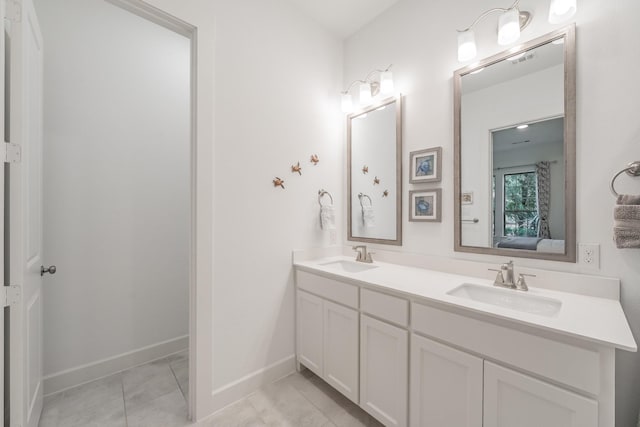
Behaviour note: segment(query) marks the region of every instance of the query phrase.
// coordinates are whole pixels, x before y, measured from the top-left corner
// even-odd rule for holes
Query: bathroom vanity
[[[455,270],[457,274],[376,261],[371,264],[355,262],[352,257],[337,256],[312,259],[294,255],[296,287],[296,354],[299,369],[308,368],[386,426],[544,427],[610,427],[615,425],[615,349],[636,351],[637,347],[617,297],[618,280],[557,272],[557,280],[572,282],[559,289],[578,289],[581,276],[590,289],[582,294],[539,288],[533,280],[529,292],[495,288],[485,274],[462,275],[474,270],[467,267]],[[487,269],[484,264],[474,263],[478,272]],[[554,277],[552,273],[537,280]]]

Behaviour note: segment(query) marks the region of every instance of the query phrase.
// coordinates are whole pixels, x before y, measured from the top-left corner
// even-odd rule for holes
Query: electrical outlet
[[[329,231],[329,235],[330,245],[336,245],[337,243],[337,231],[334,229],[333,229]]]
[[[579,260],[581,264],[591,269],[600,269],[600,245],[596,243],[579,243]]]

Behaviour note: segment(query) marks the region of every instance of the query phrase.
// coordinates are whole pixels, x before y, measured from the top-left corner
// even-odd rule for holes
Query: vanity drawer
[[[361,289],[361,311],[371,315],[388,321],[404,327],[408,327],[409,313],[409,301],[401,298],[391,296],[366,289]]]
[[[353,308],[358,309],[358,287],[321,276],[313,274],[304,271],[296,270],[296,283],[298,288],[309,292],[327,299]]]
[[[601,355],[599,351],[571,345],[535,335],[431,307],[415,303],[412,306],[412,328],[417,332],[464,348],[488,358],[508,364],[587,392],[596,395],[601,391],[600,377]]]

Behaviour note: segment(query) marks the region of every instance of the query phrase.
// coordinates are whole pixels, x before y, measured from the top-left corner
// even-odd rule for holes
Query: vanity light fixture
[[[362,107],[373,104],[373,98],[379,94],[385,97],[394,94],[394,84],[391,69],[392,65],[389,65],[385,70],[377,69],[372,71],[362,80],[355,80],[348,86],[346,90],[341,93],[341,102],[342,112],[349,113],[354,110],[354,106],[352,97],[350,93],[351,89],[357,84],[359,84],[359,92],[358,104]],[[377,79],[375,78],[377,73]]]
[[[521,32],[530,22],[532,18],[532,14],[526,11],[522,11],[517,7],[521,0],[517,0],[508,8],[493,8],[486,11],[477,17],[470,26],[463,30],[458,30],[458,58],[459,62],[466,62],[476,57],[477,49],[473,27],[489,15],[496,12],[500,13],[498,21],[498,34],[497,43],[500,45],[509,45],[516,42],[520,37]],[[560,23],[569,19],[575,14],[577,7],[577,0],[551,0],[549,11],[549,22],[553,24]]]
[[[577,7],[577,0],[552,0],[550,6],[548,19],[551,24],[557,24],[565,21],[569,19],[576,13]]]

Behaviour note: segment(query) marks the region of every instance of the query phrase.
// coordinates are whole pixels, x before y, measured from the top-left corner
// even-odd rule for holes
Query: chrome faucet
[[[373,253],[367,251],[367,247],[364,245],[353,246],[353,250],[357,252],[356,261],[359,262],[368,263],[372,263],[373,261],[371,256]]]
[[[514,279],[515,275],[514,270],[514,263],[511,259],[509,262],[502,264],[499,270],[495,269],[489,269],[489,270],[498,272],[493,285],[510,289],[514,289],[522,291],[528,291],[528,287],[526,281],[525,276],[532,277],[536,275],[520,273],[516,282]]]

